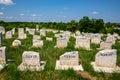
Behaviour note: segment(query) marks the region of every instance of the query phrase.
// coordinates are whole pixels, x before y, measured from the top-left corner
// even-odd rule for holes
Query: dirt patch
[[[97,77],[94,77],[87,72],[85,71],[80,72],[82,71],[80,71],[76,73],[82,76],[82,77],[87,79],[90,80],[97,80]]]

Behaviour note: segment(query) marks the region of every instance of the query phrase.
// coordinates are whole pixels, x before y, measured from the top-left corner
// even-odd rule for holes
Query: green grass
[[[55,70],[56,59],[57,60],[58,60],[60,55],[64,54],[66,52],[73,51],[77,51],[79,52],[79,56],[80,60],[79,60],[82,65],[84,69],[84,71],[88,72],[91,76],[96,77],[97,77],[98,80],[116,80],[120,79],[119,73],[107,74],[109,73],[99,73],[95,72],[90,64],[93,61],[95,61],[95,56],[98,51],[96,48],[99,48],[99,45],[93,44],[91,44],[91,49],[93,50],[86,50],[81,48],[77,49],[74,48],[75,42],[75,38],[71,37],[67,47],[59,49],[60,48],[54,48],[54,47],[56,44],[56,39],[54,38],[54,34],[52,32],[48,32],[46,36],[48,37],[52,37],[53,39],[53,41],[48,41],[44,40],[47,39],[45,37],[41,37],[42,41],[43,39],[44,41],[44,44],[42,48],[33,48],[32,45],[32,36],[28,34],[26,39],[20,40],[22,44],[20,47],[11,47],[13,41],[18,37],[16,31],[16,33],[12,39],[7,39],[3,38],[3,43],[2,45],[7,47],[7,58],[10,59],[14,60],[14,62],[9,64],[9,65],[5,67],[1,72],[0,70],[0,80],[88,80],[88,79],[82,76],[73,70],[72,69],[64,70]],[[20,64],[22,61],[22,53],[25,51],[32,51],[39,52],[40,54],[40,59],[44,61],[46,61],[45,69],[44,70],[40,72],[34,71],[33,72],[29,71],[19,71],[17,68]],[[119,65],[120,67],[120,42],[117,40],[115,45],[113,45],[113,48],[117,49],[117,65]]]

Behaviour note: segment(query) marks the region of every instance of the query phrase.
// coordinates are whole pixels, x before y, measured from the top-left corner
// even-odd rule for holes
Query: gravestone
[[[36,25],[36,30],[38,33],[39,29],[39,25]]]
[[[77,36],[76,39],[75,48],[80,48],[80,47],[85,49],[90,50],[90,39],[86,38],[88,37],[82,36]]]
[[[5,28],[1,26],[0,27],[0,34],[2,31],[2,34],[5,34]]]
[[[91,43],[100,44],[101,40],[101,35],[99,34],[92,34],[91,41]]]
[[[53,40],[53,38],[47,37],[46,36],[46,40],[51,41]]]
[[[116,40],[114,36],[110,35],[109,35],[106,40],[105,42],[112,42],[110,43],[115,44],[115,40]]]
[[[15,40],[12,42],[12,46],[15,47],[20,46],[21,45],[21,41],[19,40]]]
[[[10,31],[12,31],[12,35],[16,34],[15,33],[15,28],[14,28]]]
[[[12,31],[7,31],[5,35],[5,38],[8,39],[12,38]]]
[[[57,43],[56,47],[58,48],[62,48],[67,47],[67,39],[65,38],[57,38]]]
[[[2,32],[0,32],[0,47],[2,44]]]
[[[18,38],[21,39],[26,39],[27,36],[24,32],[24,28],[18,28]]]
[[[120,70],[120,68],[116,66],[117,57],[117,53],[116,55],[117,51],[114,49],[110,50],[103,50],[98,52],[95,57],[95,62],[90,63],[92,64],[95,71],[100,72],[106,72],[110,73],[115,71]]]
[[[100,49],[112,49],[112,43],[110,42],[101,42],[100,45]]]
[[[31,51],[24,51],[23,55],[22,56],[22,62],[18,67],[19,70],[22,71],[28,70],[35,71],[40,71],[44,69],[45,63],[44,61],[40,61],[40,58],[39,53]]]
[[[61,69],[62,70],[72,68],[75,70],[79,70],[83,71],[82,65],[79,64],[79,58],[78,51],[73,51],[71,52],[67,52],[60,56],[60,60],[58,60],[56,61],[56,65],[55,69],[57,70]]]
[[[42,38],[38,35],[33,35],[33,39],[36,40],[40,40]]]
[[[45,29],[41,29],[40,32],[40,36],[46,36],[46,30]]]
[[[5,65],[6,63],[6,47],[0,47],[0,65]]]
[[[41,48],[42,47],[44,43],[43,44],[43,40],[34,40],[33,38],[33,46],[31,47],[40,47]]]
[[[5,67],[6,63],[6,47],[0,47],[0,70],[1,70]]]
[[[80,31],[76,31],[75,34],[75,36],[80,36],[80,34],[81,36]]]
[[[27,30],[29,34],[34,35],[35,33],[35,29],[29,28]]]

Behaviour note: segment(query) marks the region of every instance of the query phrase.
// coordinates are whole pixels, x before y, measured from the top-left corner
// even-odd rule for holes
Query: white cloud
[[[0,4],[11,5],[15,4],[15,2],[14,4],[12,0],[0,0]]]
[[[3,15],[5,13],[1,12],[0,11],[0,15]]]
[[[36,14],[32,14],[33,18],[34,17],[38,16]]]
[[[24,16],[23,12],[22,14],[21,12],[20,16]]]
[[[95,15],[100,13],[96,11],[93,11],[92,14],[96,14]]]

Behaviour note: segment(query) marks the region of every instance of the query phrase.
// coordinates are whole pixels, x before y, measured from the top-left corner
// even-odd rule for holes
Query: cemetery
[[[55,75],[61,75],[63,72],[65,76],[64,70],[65,71],[76,72],[74,73],[70,73],[75,75],[79,76],[83,77],[81,75],[77,75],[79,72],[84,73],[82,72],[86,71],[91,75],[97,78],[97,74],[101,75],[100,76],[99,78],[103,78],[101,77],[107,78],[104,76],[102,76],[102,74],[106,75],[107,74],[112,74],[116,73],[116,75],[119,75],[120,71],[120,58],[119,60],[120,53],[119,48],[120,42],[118,38],[116,36],[112,35],[100,34],[86,33],[82,33],[78,31],[76,33],[72,33],[68,31],[60,31],[59,33],[53,30],[48,29],[40,29],[37,25],[37,30],[35,30],[35,28],[30,29],[29,27],[25,32],[25,28],[18,28],[18,31],[14,28],[8,31],[5,31],[5,35],[1,33],[0,38],[0,65],[0,71],[4,72],[5,71],[18,73],[20,70],[21,72],[20,73],[25,73],[23,72],[27,71],[26,77],[28,75],[30,78],[30,74],[34,75],[34,74],[46,76],[48,71],[51,71],[50,74],[55,70],[54,74],[50,75],[53,79]],[[11,63],[7,63],[9,58],[14,60],[15,61]],[[107,36],[105,40],[103,42],[102,37]],[[9,71],[9,69],[10,68],[13,70]],[[31,70],[31,73],[27,72]],[[4,73],[0,73],[1,76]],[[16,76],[12,74],[11,74],[11,76]],[[4,28],[1,30],[5,30]],[[47,79],[51,77],[49,75],[49,77]],[[39,72],[41,73],[36,73]]]

